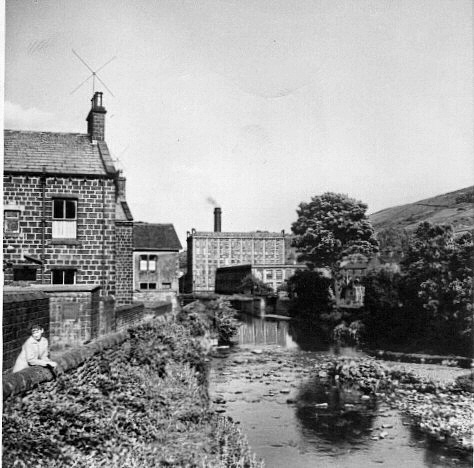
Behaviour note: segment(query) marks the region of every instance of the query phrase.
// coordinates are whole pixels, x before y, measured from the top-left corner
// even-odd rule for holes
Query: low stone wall
[[[154,309],[158,306],[161,306],[162,303],[170,303],[174,312],[179,307],[177,295],[177,292],[173,290],[164,290],[160,291],[135,291],[133,297],[134,301],[143,303],[146,309]]]
[[[3,321],[2,325],[3,339],[3,372],[12,368],[24,342],[30,335],[30,326],[35,323],[39,324],[45,331],[45,337],[49,337],[50,320],[49,309],[49,299],[47,295],[40,291],[29,288],[13,288],[5,287],[3,291]]]
[[[100,286],[78,285],[40,285],[39,288],[50,297],[50,302],[51,340],[50,339],[50,348],[60,350],[78,346],[99,336],[99,310]]]
[[[98,373],[101,365],[118,357],[124,350],[123,346],[129,338],[127,331],[120,331],[97,339],[92,342],[75,349],[50,356],[58,363],[57,374],[70,373],[78,385],[91,378],[94,373]],[[33,392],[56,392],[57,381],[49,369],[37,366],[33,366],[17,373],[4,375],[2,380],[3,390],[4,411],[8,411],[8,405],[4,402],[13,397],[23,397]],[[158,321],[172,320],[170,315],[164,315],[154,318]]]
[[[409,363],[432,364],[436,364],[470,369],[474,365],[474,361],[469,358],[458,356],[453,356],[431,355],[425,354],[405,353],[380,350],[366,350],[366,353],[378,359]]]
[[[119,331],[138,324],[144,319],[145,313],[145,309],[143,303],[136,303],[122,306],[116,308],[116,330]]]

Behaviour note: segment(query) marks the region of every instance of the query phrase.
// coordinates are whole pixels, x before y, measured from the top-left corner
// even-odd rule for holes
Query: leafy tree
[[[257,295],[264,295],[268,294],[272,292],[272,288],[264,283],[263,281],[251,274],[247,274],[242,280],[239,286],[238,290],[243,293],[250,292]]]
[[[328,192],[322,195],[312,197],[310,203],[302,202],[297,210],[298,219],[292,225],[292,230],[295,235],[293,243],[299,253],[299,260],[306,262],[310,268],[319,267],[328,267],[334,272],[337,268],[338,262],[346,256],[353,254],[362,254],[370,258],[378,249],[378,243],[375,237],[373,229],[366,215],[367,205],[346,195]]]
[[[456,238],[451,225],[433,225],[427,222],[423,222],[417,228],[409,244],[407,255],[402,264],[404,268],[404,279],[403,290],[405,302],[422,308],[428,312],[429,322],[433,339],[457,348],[471,346],[472,328],[472,316],[474,309],[472,302],[473,254],[474,253],[472,236],[469,232]]]
[[[385,347],[389,345],[401,345],[412,344],[420,336],[424,322],[424,315],[413,313],[412,309],[403,306],[401,283],[402,275],[386,267],[379,270],[372,270],[362,279],[362,283],[365,288],[364,307],[365,314],[363,320],[365,327],[365,340],[370,347]]]
[[[290,295],[294,300],[294,304],[290,312],[294,316],[307,316],[318,317],[331,311],[334,303],[334,299],[330,289],[331,279],[323,275],[320,271],[302,270],[297,270],[293,276],[288,281],[288,288]]]

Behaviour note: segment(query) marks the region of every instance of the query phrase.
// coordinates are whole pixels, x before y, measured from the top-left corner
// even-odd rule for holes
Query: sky
[[[184,248],[187,230],[213,230],[213,206],[222,207],[222,231],[290,230],[299,204],[327,191],[344,193],[368,204],[368,213],[472,185],[474,170],[472,1],[465,0],[5,0],[5,128],[14,129],[86,133],[86,121],[93,90],[90,68],[98,73],[94,90],[103,91],[106,116],[106,140],[115,162],[127,178],[127,199],[136,222],[173,223]],[[88,64],[89,70],[73,52]]]

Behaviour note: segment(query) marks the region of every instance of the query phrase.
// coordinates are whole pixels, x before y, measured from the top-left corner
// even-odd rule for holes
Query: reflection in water
[[[296,415],[301,424],[301,428],[305,438],[311,439],[322,446],[322,442],[331,442],[331,447],[335,446],[342,448],[350,444],[363,441],[367,439],[376,416],[377,407],[375,398],[362,400],[363,393],[351,386],[344,386],[329,379],[313,378],[303,383],[297,396],[297,404]]]
[[[255,345],[259,346],[268,345],[278,345],[284,348],[288,349],[308,351],[319,351],[336,355],[355,356],[364,356],[364,353],[353,347],[343,347],[333,343],[327,338],[328,334],[319,327],[302,322],[298,322],[258,318],[247,314],[241,314],[237,317],[243,322],[238,332],[238,345]]]
[[[278,345],[290,349],[297,348],[297,344],[293,340],[289,334],[289,326],[287,321],[283,321],[265,320],[260,318],[256,318],[245,314],[239,316],[243,323],[239,329],[238,338],[239,345]]]

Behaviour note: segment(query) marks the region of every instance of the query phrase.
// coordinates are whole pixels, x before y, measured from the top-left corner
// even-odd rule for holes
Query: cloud
[[[7,101],[6,100],[4,110],[5,114],[5,128],[11,129],[32,130],[41,130],[45,128],[46,124],[54,118],[54,114],[49,112],[44,111],[35,107],[25,109],[21,105]]]

